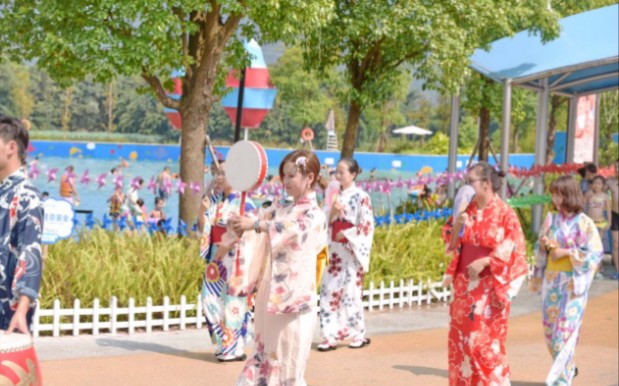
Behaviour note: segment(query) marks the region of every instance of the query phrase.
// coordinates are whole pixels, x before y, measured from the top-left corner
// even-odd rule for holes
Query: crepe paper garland
[[[551,196],[547,195],[529,195],[527,196],[517,197],[513,197],[507,200],[507,202],[511,207],[516,208],[524,208],[529,207],[533,205],[543,204],[547,204],[551,202]]]

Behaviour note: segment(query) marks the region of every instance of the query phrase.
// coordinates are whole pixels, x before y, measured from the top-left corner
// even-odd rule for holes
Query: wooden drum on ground
[[[32,342],[32,338],[26,335],[18,333],[13,333],[7,336],[4,331],[0,331],[0,386],[42,386],[42,381],[39,364]]]

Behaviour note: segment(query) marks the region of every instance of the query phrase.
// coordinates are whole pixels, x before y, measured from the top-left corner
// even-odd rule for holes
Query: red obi
[[[227,229],[226,227],[218,226],[212,226],[211,229],[211,243],[213,244],[221,242],[222,240],[223,235],[226,233]]]
[[[344,242],[348,241],[346,239],[342,240],[337,240],[337,234],[341,231],[352,228],[354,225],[351,223],[345,221],[335,220],[332,224],[332,233],[331,235],[332,241],[340,242]]]
[[[489,256],[492,251],[492,248],[477,246],[467,243],[463,243],[462,246],[457,268],[457,273],[460,273],[468,275],[468,265],[477,260]],[[490,274],[490,268],[486,267],[480,272],[479,277],[482,277]]]

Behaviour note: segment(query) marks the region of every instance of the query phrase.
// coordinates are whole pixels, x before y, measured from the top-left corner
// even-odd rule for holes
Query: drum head
[[[464,212],[475,196],[475,192],[474,188],[469,185],[463,185],[458,191],[454,200],[453,210],[452,215],[453,213],[454,218],[463,212]]]
[[[225,170],[226,178],[233,189],[242,192],[252,191],[260,186],[266,176],[268,165],[266,154],[262,146],[255,142],[249,141],[238,141],[230,149],[226,158],[226,165]]]
[[[19,333],[15,332],[9,335],[5,335],[5,331],[0,330],[0,353],[5,353],[24,350],[28,349],[32,347],[32,341],[30,337],[26,335]]]

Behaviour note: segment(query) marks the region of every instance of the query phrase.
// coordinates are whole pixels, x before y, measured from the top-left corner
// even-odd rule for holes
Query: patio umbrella
[[[423,136],[432,134],[432,131],[414,126],[408,126],[406,127],[397,129],[393,131],[394,134],[398,134],[409,135],[407,134],[419,135]]]

